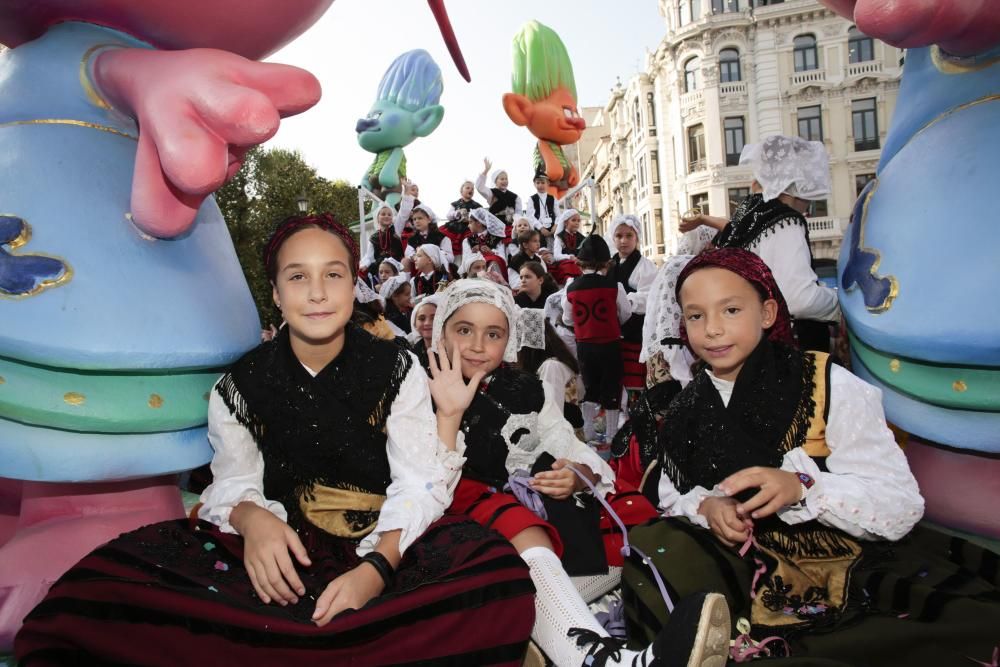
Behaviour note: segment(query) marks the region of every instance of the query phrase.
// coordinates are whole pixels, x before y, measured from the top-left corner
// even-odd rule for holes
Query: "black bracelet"
[[[361,561],[369,564],[374,567],[381,577],[386,588],[390,586],[394,572],[392,567],[387,558],[377,551],[372,551],[362,557]]]

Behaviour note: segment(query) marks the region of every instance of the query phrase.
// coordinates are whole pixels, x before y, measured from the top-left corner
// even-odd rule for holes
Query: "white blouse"
[[[780,469],[795,473],[802,472],[811,476],[816,482],[804,495],[805,503],[784,508],[776,514],[785,524],[794,525],[815,519],[827,526],[838,528],[859,539],[873,540],[877,539],[898,540],[907,534],[923,515],[924,501],[904,455],[886,424],[879,390],[836,364],[830,368],[830,406],[826,429],[826,443],[830,451],[826,461],[828,472],[823,472],[801,446],[786,453]],[[709,490],[699,486],[681,495],[667,476],[661,474],[659,485],[660,506],[668,516],[683,516],[708,529],[706,518],[698,513],[699,505],[708,496],[725,496],[717,487]],[[718,379],[708,373],[726,406],[731,398],[734,383]]]
[[[646,302],[657,273],[657,267],[651,260],[643,255],[629,277],[628,286],[637,291],[626,294],[633,314],[646,314]]]
[[[410,195],[404,195],[400,201],[400,207],[393,220],[393,227],[397,237],[401,236],[414,205],[414,198]],[[361,267],[367,267],[375,260],[375,250],[372,243],[366,243],[365,253],[361,260]],[[377,226],[377,220],[372,223]]]
[[[560,411],[564,410],[567,384],[575,377],[579,396],[584,394],[581,384],[579,375],[573,373],[572,369],[554,356],[542,362],[538,369],[537,374],[542,381],[546,399],[552,401]]]
[[[401,530],[399,549],[401,554],[449,507],[465,461],[463,447],[450,452],[438,438],[436,417],[433,412],[427,377],[415,356],[409,352],[413,363],[400,388],[387,419],[387,451],[391,480],[374,531],[363,539],[356,552],[361,556],[375,548],[382,533]],[[201,495],[200,518],[218,525],[223,532],[236,533],[229,520],[232,509],[241,502],[248,501],[270,511],[282,521],[287,521],[287,512],[280,502],[266,499],[263,489],[264,462],[259,448],[246,428],[239,424],[216,391],[210,393],[208,416],[208,437],[215,451],[211,465],[214,481]]]
[[[819,283],[818,278],[810,264],[810,252],[803,229],[796,224],[781,228],[776,228],[756,241],[749,249],[760,257],[770,268],[777,284],[785,299],[790,313],[794,318],[822,321],[835,321],[841,318],[836,290]]]
[[[481,173],[478,176],[475,184],[477,192],[484,198],[487,203],[487,209],[493,202],[493,194],[490,187],[489,189],[486,185],[486,175]],[[522,213],[524,209],[521,197],[518,194],[515,201],[514,212],[516,216]]]

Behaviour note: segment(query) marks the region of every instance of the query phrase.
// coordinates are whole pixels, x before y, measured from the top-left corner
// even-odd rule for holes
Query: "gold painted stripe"
[[[930,56],[932,62],[939,72],[948,75],[969,73],[983,70],[1000,62],[1000,55],[991,57],[978,62],[974,57],[970,58],[960,58],[943,54],[939,46],[933,45],[930,49]]]
[[[113,106],[102,97],[93,84],[89,72],[89,62],[91,58],[97,51],[112,48],[127,48],[127,45],[120,43],[102,43],[94,46],[87,50],[81,59],[79,76],[81,85],[89,101],[94,105],[99,108],[107,110],[111,110]]]
[[[88,128],[109,133],[136,141],[139,137],[112,127],[90,122],[71,119],[34,119],[30,120],[9,121],[4,123],[0,123],[0,128],[3,128],[22,125],[64,125]]]

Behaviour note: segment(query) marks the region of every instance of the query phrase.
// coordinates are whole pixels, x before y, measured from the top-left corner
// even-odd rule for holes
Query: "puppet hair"
[[[443,90],[442,74],[440,69],[426,50],[417,49],[405,53],[396,58],[388,68],[378,88],[377,97],[378,101],[385,101],[393,103],[409,111],[418,111],[438,104]]]
[[[512,89],[514,93],[525,96],[533,102],[546,98],[557,88],[561,86],[569,90],[574,101],[578,100],[572,66],[566,49],[560,37],[550,28],[534,20],[526,23],[513,39],[513,51]]]

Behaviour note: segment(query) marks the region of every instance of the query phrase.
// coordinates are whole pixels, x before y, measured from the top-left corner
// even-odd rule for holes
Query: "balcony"
[[[882,61],[874,60],[848,64],[845,69],[845,78],[858,78],[868,76],[876,76],[883,73],[883,65]]]
[[[745,81],[739,81],[735,82],[727,82],[719,84],[719,90],[720,96],[733,96],[746,95],[747,91],[747,85]]]
[[[682,94],[680,98],[681,106],[687,108],[695,106],[701,102],[703,98],[703,92],[700,90],[696,90]]]
[[[815,217],[807,219],[810,240],[832,239],[841,237],[842,235],[837,218],[831,217]]]
[[[825,83],[826,79],[825,70],[819,69],[815,69],[792,73],[791,78],[791,86],[798,86],[815,85]]]
[[[704,171],[707,169],[707,163],[705,159],[701,158],[702,159],[692,160],[688,162],[688,172],[689,174],[697,172]]]

